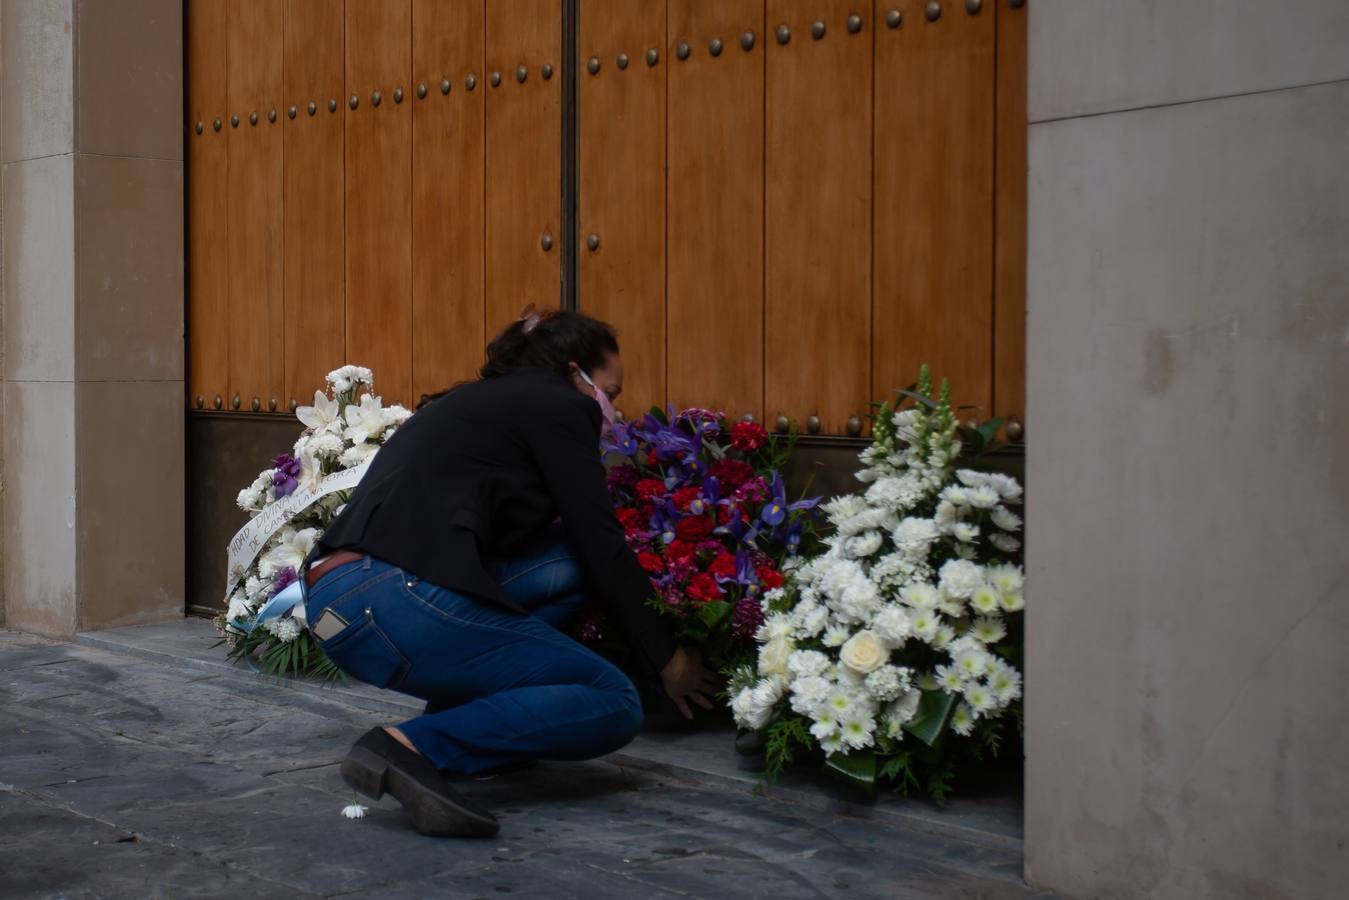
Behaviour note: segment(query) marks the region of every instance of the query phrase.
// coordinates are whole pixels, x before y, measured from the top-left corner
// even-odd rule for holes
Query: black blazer
[[[599,449],[601,414],[598,404],[551,370],[530,368],[459,386],[416,412],[381,448],[343,511],[324,533],[315,554],[347,549],[367,553],[434,584],[520,612],[484,568],[483,559],[510,558],[540,535],[559,516],[589,586],[638,655],[658,673],[676,649],[671,623],[646,604],[653,588],[627,543],[613,511]]]

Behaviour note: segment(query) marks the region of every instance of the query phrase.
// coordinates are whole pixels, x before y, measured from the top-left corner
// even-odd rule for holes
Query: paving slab
[[[699,774],[696,751],[672,764],[652,758],[682,742],[676,735],[643,736],[647,745],[589,763],[547,763],[513,775],[463,780],[463,790],[498,811],[502,832],[487,840],[432,840],[411,830],[398,804],[387,797],[354,822],[338,813],[353,797],[338,775],[337,761],[357,734],[390,717],[391,707],[369,708],[341,690],[298,688],[214,665],[58,642],[0,631],[0,897],[288,896],[621,898],[668,897],[1035,897],[1020,880],[1021,852],[1016,839],[954,824],[946,832],[896,818],[878,818],[796,802],[789,793],[755,794],[753,775],[735,770]]]

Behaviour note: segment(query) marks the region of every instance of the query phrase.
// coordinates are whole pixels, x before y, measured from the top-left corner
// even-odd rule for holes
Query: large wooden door
[[[562,254],[540,238],[562,227],[561,103],[562,0],[188,0],[187,13],[190,409],[213,413],[284,413],[322,386],[324,373],[348,362],[372,367],[385,400],[406,403],[472,375],[481,363],[485,341],[526,303],[559,304]]]
[[[346,362],[372,366],[385,399],[406,403],[474,373],[488,339],[527,305],[567,303],[564,277],[579,308],[617,326],[629,377],[621,408],[632,415],[654,404],[703,405],[816,434],[862,436],[870,403],[912,382],[926,361],[976,417],[1022,414],[1024,370],[1026,4],[1008,0],[874,0],[188,0],[188,84],[190,405],[202,411],[284,413],[320,386],[324,372]]]

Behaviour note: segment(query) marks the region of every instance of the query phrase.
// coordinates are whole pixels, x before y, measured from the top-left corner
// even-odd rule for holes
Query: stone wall
[[[182,4],[163,0],[5,0],[0,11],[0,56],[3,60],[2,106],[4,305],[3,575],[7,625],[50,635],[183,614],[183,281]]]
[[[1030,80],[1028,471],[1028,598],[1026,847],[1028,880],[1074,897],[1325,897],[1341,895],[1348,873],[1349,733],[1343,705],[1349,668],[1349,479],[1344,470],[1349,430],[1349,8],[1342,0],[1270,4],[1247,0],[1035,0],[1031,9]]]

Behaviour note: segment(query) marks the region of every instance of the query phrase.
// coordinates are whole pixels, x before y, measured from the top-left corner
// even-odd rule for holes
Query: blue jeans
[[[488,565],[506,594],[531,614],[525,616],[420,580],[371,556],[333,569],[307,591],[306,613],[311,624],[328,608],[349,624],[320,645],[331,660],[353,678],[428,701],[426,713],[397,726],[419,751],[442,770],[469,774],[504,765],[536,759],[575,760],[594,758],[621,748],[635,736],[643,718],[636,688],[621,671],[559,630],[577,613],[584,599],[580,570],[565,543],[556,543],[518,559]]]

